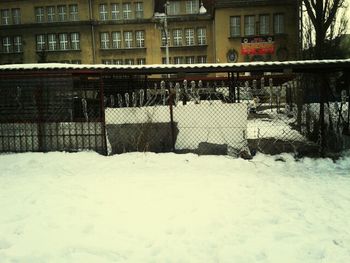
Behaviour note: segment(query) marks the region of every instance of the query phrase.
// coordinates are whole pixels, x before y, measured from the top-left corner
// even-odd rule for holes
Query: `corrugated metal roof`
[[[42,71],[48,71],[52,72],[57,71],[83,71],[110,72],[124,74],[153,74],[176,73],[186,73],[231,72],[262,71],[278,71],[291,70],[295,72],[322,69],[330,69],[345,68],[350,69],[350,59],[343,59],[341,60],[313,60],[297,61],[275,62],[251,62],[241,63],[191,64],[163,65],[165,64],[135,65],[114,65],[92,64],[69,64],[53,63],[31,64],[23,64],[1,65],[0,68],[0,72]]]

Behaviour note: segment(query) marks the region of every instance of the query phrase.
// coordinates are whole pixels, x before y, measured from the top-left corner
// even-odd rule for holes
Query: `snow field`
[[[142,153],[132,153],[106,157],[90,152],[76,153],[33,153],[0,155],[0,262],[53,263],[87,262],[92,263],[131,262],[335,262],[350,262],[350,191],[350,156],[335,163],[328,159],[322,160],[303,159],[297,162],[289,155],[282,155],[286,162],[278,162],[275,157],[258,154],[252,162],[223,156],[207,156]]]

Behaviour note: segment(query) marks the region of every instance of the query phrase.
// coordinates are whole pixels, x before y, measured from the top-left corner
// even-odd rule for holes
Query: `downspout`
[[[88,0],[89,2],[89,18],[91,26],[91,32],[92,48],[93,64],[96,64],[96,49],[95,36],[95,32],[93,16],[92,0]]]

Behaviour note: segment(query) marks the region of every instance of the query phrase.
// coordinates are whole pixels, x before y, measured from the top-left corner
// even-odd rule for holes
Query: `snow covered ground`
[[[350,263],[350,152],[340,161],[304,159],[296,161],[289,155],[269,156],[259,154],[251,161],[222,156],[207,156],[143,153],[133,153],[104,157],[92,152],[75,153],[33,153],[0,155],[0,263],[61,263],[170,262],[219,263],[230,262],[261,262]]]

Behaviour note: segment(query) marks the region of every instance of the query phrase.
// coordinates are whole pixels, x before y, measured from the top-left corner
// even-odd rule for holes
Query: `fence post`
[[[170,117],[170,121],[171,135],[172,151],[175,152],[175,126],[174,122],[173,109],[174,95],[172,90],[170,90],[169,95],[169,101]]]
[[[100,73],[99,78],[100,99],[100,111],[101,117],[100,122],[101,120],[102,135],[103,151],[102,155],[103,153],[106,157],[108,155],[107,138],[106,127],[105,116],[105,112],[104,93],[104,88],[103,77],[102,73]]]
[[[320,84],[320,130],[320,152],[322,156],[324,156],[326,148],[326,133],[325,117],[325,107],[324,107],[326,96],[326,85],[327,83],[325,75],[324,77],[324,72],[319,74]]]

